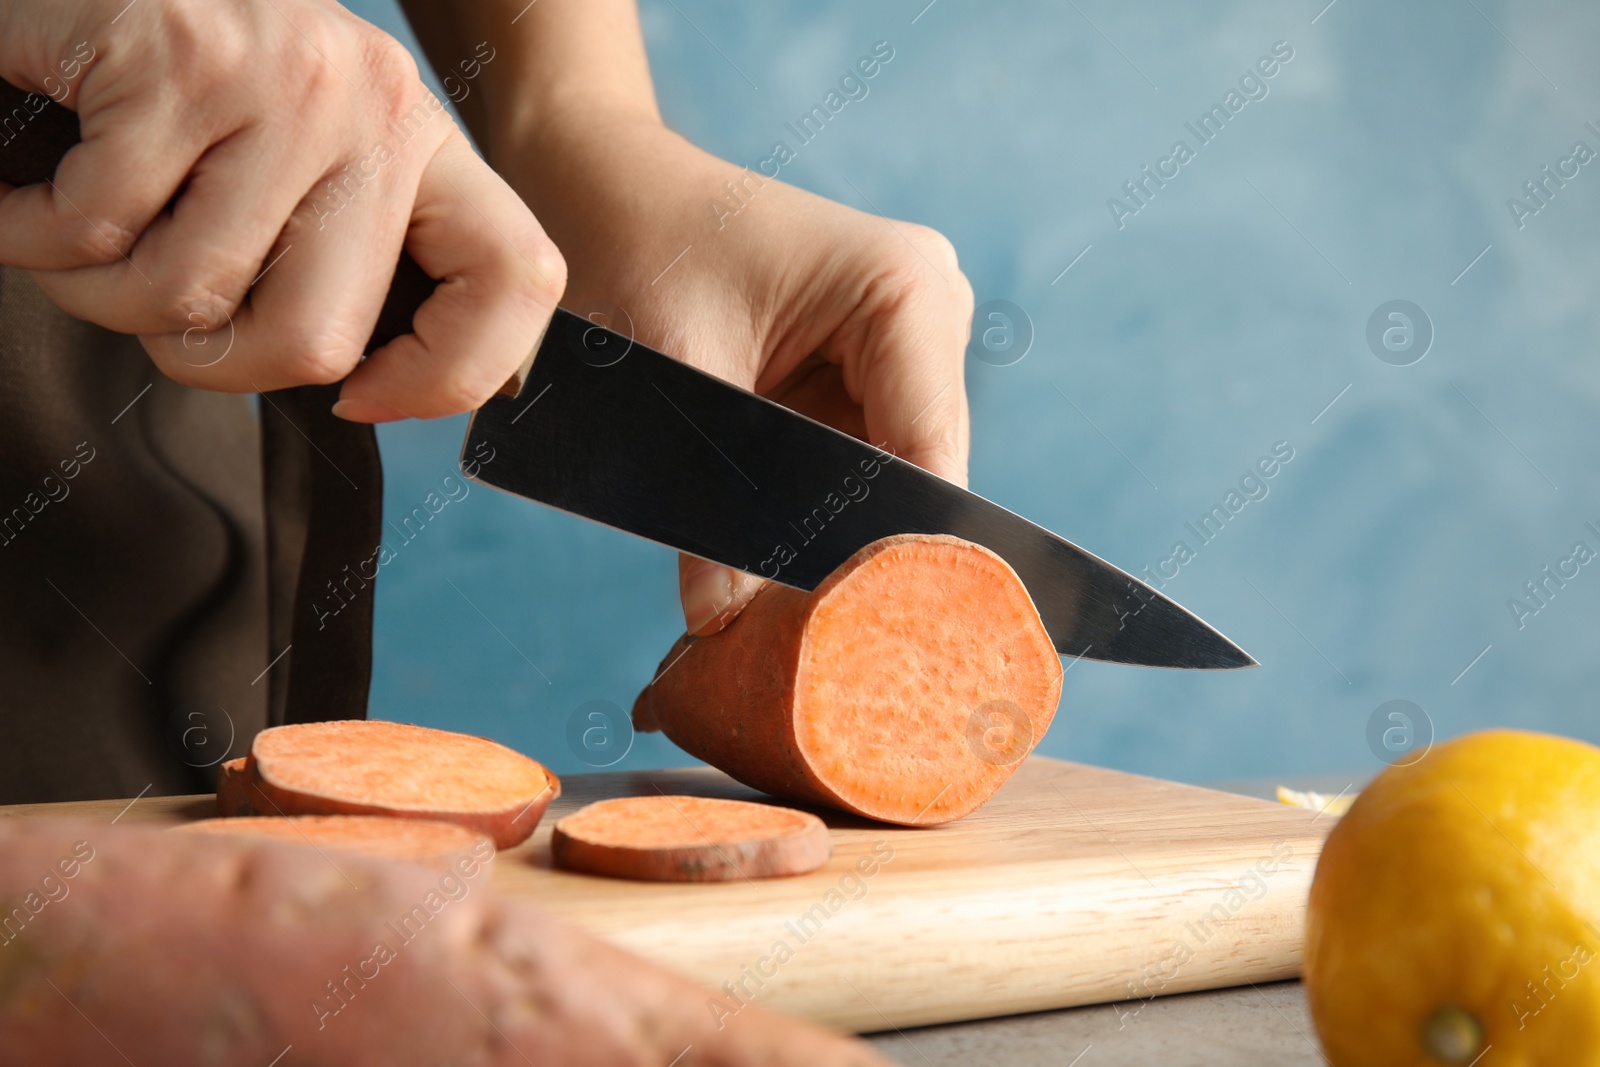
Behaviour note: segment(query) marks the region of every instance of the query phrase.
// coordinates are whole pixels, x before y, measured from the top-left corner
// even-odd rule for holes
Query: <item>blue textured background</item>
[[[1416,702],[1441,736],[1510,722],[1600,740],[1595,707],[1600,564],[1586,566],[1520,629],[1506,602],[1581,539],[1600,550],[1600,493],[1595,301],[1600,160],[1585,167],[1519,230],[1506,201],[1580,139],[1600,151],[1600,71],[1591,59],[1600,13],[1593,5],[1495,2],[1142,4],[1010,2],[778,3],[645,0],[643,17],[667,119],[707,149],[751,166],[876,40],[890,41],[896,58],[782,176],[855,206],[927,223],[952,238],[980,300],[1009,299],[1027,311],[1036,335],[1028,357],[1009,367],[971,361],[975,489],[1132,570],[1154,563],[1279,440],[1295,457],[1167,587],[1170,593],[1241,643],[1266,665],[1253,672],[1202,675],[1074,663],[1045,753],[1188,780],[1367,772],[1381,766],[1366,737],[1370,717],[1391,698]],[[380,580],[374,714],[491,734],[568,772],[585,768],[566,740],[567,719],[590,699],[627,706],[681,627],[672,556],[664,549],[478,488],[443,512]],[[1106,202],[1171,147],[1278,40],[1293,47],[1294,59],[1122,229]],[[385,427],[388,511],[406,513],[452,471],[464,422]],[[1402,368],[1378,360],[1365,341],[1368,316],[1392,298],[1420,304],[1436,332],[1427,358]],[[620,767],[684,761],[660,738],[640,738]],[[390,1],[351,6],[404,36]]]

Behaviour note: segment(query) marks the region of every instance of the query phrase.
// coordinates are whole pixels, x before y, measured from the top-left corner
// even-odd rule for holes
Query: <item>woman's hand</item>
[[[626,114],[609,119],[586,112],[567,121],[544,121],[535,137],[496,137],[491,161],[544,221],[570,267],[565,306],[581,314],[602,312],[604,325],[631,331],[636,339],[863,439],[954,482],[965,485],[969,426],[962,367],[972,311],[972,293],[947,239],[929,228],[866,214],[720,160],[698,149],[648,115]],[[688,631],[705,635],[723,628],[759,589],[761,579],[686,556],[680,560],[680,586]]]
[[[337,413],[360,422],[447,415],[477,407],[519,368],[546,324],[565,284],[562,258],[518,197],[484,164],[418,76],[416,64],[401,44],[328,0],[158,0],[56,0],[0,4],[0,77],[78,111],[84,141],[67,153],[50,184],[0,188],[0,263],[33,271],[40,287],[64,311],[120,332],[137,334],[162,372],[187,385],[226,391],[267,390],[345,380]],[[361,360],[403,245],[441,285],[415,316],[414,331]]]

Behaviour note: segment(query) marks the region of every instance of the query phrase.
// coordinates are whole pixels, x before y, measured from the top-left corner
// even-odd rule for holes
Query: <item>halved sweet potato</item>
[[[823,866],[833,853],[827,827],[814,815],[787,807],[722,799],[660,794],[604,800],[590,804],[555,824],[551,845],[555,865],[576,871],[642,880],[699,882],[763,878],[803,874]]]
[[[927,826],[960,818],[987,801],[1044,734],[1056,710],[1063,676],[1060,659],[1021,580],[1004,560],[987,548],[945,535],[902,535],[877,541],[850,558],[811,593],[769,583],[725,630],[708,637],[680,639],[633,707],[636,729],[662,731],[687,752],[770,794],[823,804],[892,823]]]
[[[560,789],[558,780],[536,761],[488,739],[407,724],[370,720],[341,720],[274,727],[256,735],[244,773],[249,787],[260,794],[249,803],[259,814],[368,814],[451,822],[487,834],[502,849],[526,840]]]

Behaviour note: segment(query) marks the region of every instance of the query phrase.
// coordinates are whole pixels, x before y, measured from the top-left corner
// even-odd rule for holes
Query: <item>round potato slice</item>
[[[396,722],[368,720],[341,720],[274,727],[256,735],[244,770],[250,806],[256,814],[368,814],[451,822],[487,834],[498,848],[507,848],[527,839],[560,789],[558,779],[533,759],[488,739]],[[238,782],[229,787],[239,793]]]
[[[704,882],[777,877],[803,874],[820,868],[831,856],[831,843],[826,826],[814,815],[786,807],[750,802],[687,796],[654,795],[603,800],[589,805],[556,823],[552,838],[552,855],[557,866],[580,872],[649,881]]]

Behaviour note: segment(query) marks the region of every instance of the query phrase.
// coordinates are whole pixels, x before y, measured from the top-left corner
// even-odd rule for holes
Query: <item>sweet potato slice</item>
[[[388,721],[343,720],[276,727],[261,732],[254,740],[245,773],[261,798],[254,811],[272,814],[370,814],[451,822],[487,834],[500,849],[512,846],[529,837],[551,800],[559,795],[559,781],[539,763],[493,741],[467,735]]]
[[[574,871],[651,881],[703,882],[762,878],[804,874],[823,866],[833,854],[827,827],[814,815],[789,808],[743,801],[657,794],[597,801],[556,823],[551,844],[555,864]]]
[[[448,870],[455,858],[470,854],[485,863],[494,857],[494,845],[486,835],[453,823],[386,816],[332,815],[286,816],[253,816],[206,819],[177,826],[174,831],[276,839],[315,848],[409,860]]]
[[[986,802],[1044,734],[1055,714],[1063,676],[1060,659],[1023,584],[1006,562],[985,547],[942,535],[902,535],[875,542],[851,557],[811,593],[772,584],[764,587],[728,628],[710,637],[681,639],[633,706],[635,728],[662,731],[687,752],[768,794],[823,804],[899,825],[932,825],[960,818]]]
[[[253,785],[253,773],[248,764],[248,756],[223,762],[219,767],[217,785],[217,802],[219,816],[249,816],[259,814],[273,814],[270,809],[260,798]]]
[[[728,1067],[888,1067],[869,1047],[751,1005],[719,1012],[722,996],[551,918],[528,901],[499,896],[482,866],[468,857],[447,873],[369,856],[343,856],[335,868],[314,851],[274,841],[205,836],[123,824],[0,819],[0,988],[0,1063],[52,1067],[107,1063],[191,1067],[222,1064],[322,1067],[463,1064],[491,1067],[699,1064]]]

